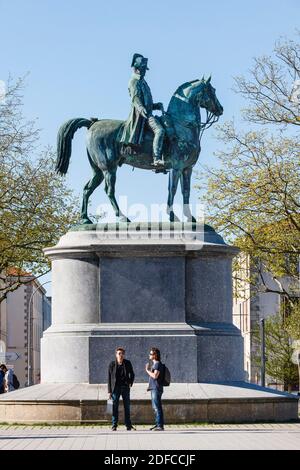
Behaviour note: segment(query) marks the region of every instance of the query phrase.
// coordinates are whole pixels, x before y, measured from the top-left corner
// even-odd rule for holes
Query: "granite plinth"
[[[42,383],[61,382],[105,383],[108,363],[114,359],[114,349],[119,346],[125,347],[127,356],[133,363],[137,380],[144,383],[147,379],[144,369],[147,361],[149,348],[156,346],[162,351],[162,360],[168,364],[175,382],[211,382],[243,380],[243,344],[240,332],[232,323],[232,285],[231,262],[238,250],[225,244],[223,240],[211,227],[179,224],[167,225],[131,224],[90,226],[91,230],[72,230],[62,237],[56,246],[44,250],[52,262],[52,326],[43,334],[41,359]]]

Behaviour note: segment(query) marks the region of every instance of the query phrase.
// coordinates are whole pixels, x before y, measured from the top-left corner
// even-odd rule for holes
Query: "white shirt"
[[[13,383],[13,370],[9,368],[5,374],[4,378],[5,384],[5,388],[6,392],[9,392],[14,390]]]

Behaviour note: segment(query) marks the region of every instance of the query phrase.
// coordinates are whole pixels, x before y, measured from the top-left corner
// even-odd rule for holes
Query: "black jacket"
[[[117,362],[116,360],[110,363],[108,370],[108,393],[113,393],[115,386],[116,382],[116,378]],[[125,375],[128,386],[133,384],[135,375],[133,369],[132,365],[130,361],[126,359],[124,359]]]

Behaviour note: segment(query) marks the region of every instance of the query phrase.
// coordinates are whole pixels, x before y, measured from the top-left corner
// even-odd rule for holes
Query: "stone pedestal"
[[[47,422],[60,423],[111,422],[111,416],[106,413],[108,363],[114,359],[115,348],[122,345],[126,350],[126,355],[133,363],[136,379],[131,391],[131,415],[134,423],[153,423],[150,395],[146,383],[148,377],[144,370],[150,347],[158,347],[172,374],[172,385],[164,389],[163,404],[166,423],[209,422],[219,423],[296,420],[298,416],[298,401],[296,397],[243,382],[243,345],[240,331],[232,325],[232,285],[231,260],[238,250],[225,244],[221,237],[208,227],[184,227],[184,233],[180,224],[172,224],[171,231],[165,226],[158,226],[156,231],[150,230],[147,224],[138,225],[128,224],[121,226],[89,226],[68,232],[56,246],[45,250],[52,262],[53,275],[52,290],[53,325],[43,334],[41,355],[42,383],[0,396],[0,420],[9,423],[36,423]]]
[[[165,226],[158,226],[154,232],[147,224],[136,225],[124,224],[116,227],[111,225],[85,226],[86,230],[73,230],[63,236],[55,247],[45,249],[46,255],[51,259],[53,276],[52,285],[52,326],[43,334],[41,359],[42,383],[106,383],[108,363],[114,359],[114,349],[119,346],[126,348],[126,357],[132,361],[136,375],[136,382],[145,382],[148,378],[144,370],[150,348],[156,346],[162,351],[162,359],[170,368],[173,382],[183,383],[240,381],[244,379],[243,362],[243,344],[240,332],[232,323],[232,284],[231,261],[237,250],[225,244],[222,238],[207,226],[199,228],[185,226],[183,232],[181,224],[172,224],[171,230]]]

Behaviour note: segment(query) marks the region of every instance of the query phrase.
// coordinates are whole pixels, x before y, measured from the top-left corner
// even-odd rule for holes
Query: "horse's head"
[[[211,76],[206,81],[203,77],[199,82],[199,84],[193,94],[195,100],[201,108],[204,108],[210,113],[217,117],[221,116],[223,113],[223,108],[216,96],[215,89],[211,84]]]
[[[177,89],[173,95],[168,108],[168,113],[176,117],[184,122],[194,122],[196,123],[201,122],[199,108],[206,108],[207,116],[206,122],[201,125],[202,129],[206,128],[218,120],[219,116],[223,115],[223,108],[216,96],[215,89],[211,84],[211,76],[206,81],[203,76],[202,80],[197,79],[183,84],[179,87]]]

